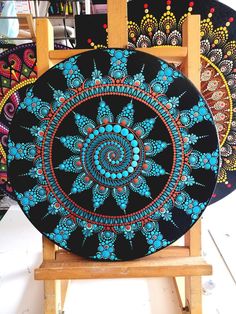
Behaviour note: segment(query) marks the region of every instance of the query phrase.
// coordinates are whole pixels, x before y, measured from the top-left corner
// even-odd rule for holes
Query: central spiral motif
[[[166,170],[152,159],[154,157],[166,149],[169,144],[163,141],[148,138],[154,127],[157,117],[148,118],[140,122],[134,123],[134,117],[135,111],[131,100],[115,118],[107,102],[101,98],[97,109],[96,122],[88,117],[84,115],[74,112],[74,119],[78,129],[78,135],[70,136],[62,136],[59,139],[63,146],[74,154],[60,164],[55,168],[64,171],[78,174],[71,186],[70,195],[78,194],[92,188],[94,212],[103,205],[106,199],[111,195],[114,199],[121,210],[125,213],[129,200],[130,191],[132,191],[146,198],[152,198],[150,188],[145,177],[156,177],[163,176],[167,174]]]
[[[99,127],[89,134],[84,143],[81,154],[81,160],[86,173],[94,180],[98,183],[109,187],[113,187],[125,185],[134,179],[140,174],[144,160],[145,155],[143,143],[139,140],[132,130],[125,128],[118,124],[107,124]]]

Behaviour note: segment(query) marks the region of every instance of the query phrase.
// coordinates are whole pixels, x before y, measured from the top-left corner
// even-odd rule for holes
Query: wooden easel
[[[185,277],[185,297],[184,304],[180,301],[183,313],[202,314],[201,285],[201,276],[212,274],[212,267],[205,262],[201,255],[201,222],[199,221],[194,226],[184,237],[184,246],[171,246],[157,253],[147,257],[132,261],[126,262],[99,262],[89,261],[69,253],[61,249],[45,238],[43,238],[43,262],[41,266],[35,270],[35,280],[44,280],[44,310],[45,314],[53,314],[58,313],[63,310],[67,287],[70,279],[90,279],[156,277],[173,277],[174,281],[177,277]],[[192,15],[185,20],[183,27],[183,47],[173,47],[143,48],[137,49],[162,58],[170,62],[181,62],[183,65],[183,70],[186,76],[200,89],[200,17]],[[38,75],[41,75],[52,66],[64,59],[87,50],[73,50],[53,51],[53,30],[50,22],[46,19],[38,19],[36,31],[37,45]],[[115,48],[126,48],[128,40],[127,35],[127,4],[126,0],[108,0],[108,46]],[[176,287],[178,291],[177,283]]]

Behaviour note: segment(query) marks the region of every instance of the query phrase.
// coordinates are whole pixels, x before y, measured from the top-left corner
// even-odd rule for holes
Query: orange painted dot
[[[104,191],[105,189],[105,187],[103,186],[101,186],[99,187],[100,191]]]
[[[123,190],[123,188],[122,187],[118,187],[117,190],[118,192],[122,192]]]
[[[137,134],[135,135],[141,136],[142,132],[141,130],[137,130],[135,133]]]
[[[146,145],[148,146],[145,146],[145,151],[149,151],[150,150],[150,146]]]
[[[87,128],[87,132],[90,133],[92,132],[92,128],[88,127],[90,128]]]
[[[104,124],[106,124],[110,121],[106,118],[104,118],[103,121]]]
[[[121,123],[122,126],[126,126],[127,124],[126,120],[122,120]]]
[[[133,183],[137,184],[139,181],[138,177],[137,179],[136,177],[133,181]]]
[[[145,162],[142,167],[145,171],[148,167],[148,166]]]
[[[87,175],[84,179],[85,182],[89,182],[90,180],[90,179]]]
[[[77,144],[78,148],[82,148],[83,145],[81,144],[83,143],[79,143]]]

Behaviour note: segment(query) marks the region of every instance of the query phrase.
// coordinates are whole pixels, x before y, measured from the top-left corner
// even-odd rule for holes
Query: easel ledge
[[[183,313],[202,314],[201,280],[201,276],[212,274],[212,266],[206,263],[201,255],[201,221],[198,221],[184,237],[184,246],[170,246],[150,256],[133,261],[121,262],[99,262],[89,261],[59,249],[51,242],[47,239],[43,237],[43,262],[41,266],[35,270],[35,280],[44,280],[44,314],[55,314],[63,310],[65,298],[69,280],[74,279],[90,279],[156,277],[173,277],[179,299],[179,306],[183,309]],[[189,15],[186,19],[183,25],[183,47],[161,47],[145,48],[137,49],[161,58],[173,63],[177,62],[182,64],[184,73],[195,85],[200,91],[200,16]],[[38,19],[36,31],[38,74],[40,76],[52,66],[64,59],[76,54],[85,52],[87,49],[54,51],[54,42],[52,24],[46,19]],[[108,46],[114,48],[126,48],[128,42],[127,31],[127,4],[126,0],[108,0]],[[176,277],[185,277],[184,301],[180,298],[180,292],[176,283]]]

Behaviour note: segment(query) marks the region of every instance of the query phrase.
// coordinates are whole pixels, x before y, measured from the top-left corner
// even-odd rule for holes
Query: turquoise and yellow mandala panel
[[[49,70],[28,90],[15,115],[10,132],[8,158],[9,175],[19,203],[27,216],[39,231],[61,247],[79,255],[97,260],[127,260],[151,254],[169,245],[185,233],[198,219],[208,204],[214,189],[218,174],[219,152],[217,135],[212,116],[204,100],[194,87],[182,74],[160,59],[138,52],[116,49],[107,49],[84,53],[66,60]]]

